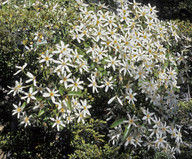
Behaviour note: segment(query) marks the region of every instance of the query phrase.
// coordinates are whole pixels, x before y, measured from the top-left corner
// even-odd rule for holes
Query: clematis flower
[[[21,72],[22,70],[22,73],[27,65],[27,63],[26,63],[22,66],[17,66],[15,67],[19,69],[15,74],[14,72],[14,76]]]
[[[56,93],[60,92],[57,90],[56,92],[55,89],[51,90],[47,87],[46,88],[48,92],[49,93],[45,93],[44,92],[43,97],[50,97],[53,103],[55,103],[55,97],[61,96],[60,95]]]
[[[82,90],[83,88],[84,87],[80,85],[84,82],[79,80],[81,79],[77,78],[79,79],[75,79],[71,81],[73,83],[71,84],[70,84],[67,86],[72,88],[72,91],[78,91],[78,89]]]
[[[12,115],[18,114],[17,115],[18,120],[20,117],[21,112],[22,114],[23,108],[21,107],[21,103],[20,101],[18,105],[13,104],[13,105],[15,109],[13,111]]]
[[[33,81],[33,85],[36,86],[36,81],[37,83],[36,78],[32,73],[28,72],[27,71],[27,75],[30,79],[25,82],[28,83],[32,81]]]
[[[45,62],[47,66],[49,66],[49,62],[53,61],[53,57],[52,59],[53,55],[51,54],[49,54],[49,50],[47,50],[46,53],[46,55],[42,54],[41,57],[42,59],[38,62],[41,63]]]
[[[31,99],[36,100],[35,96],[33,96],[39,92],[37,91],[33,92],[33,88],[32,87],[30,88],[28,93],[24,92],[23,92],[26,96],[20,98],[22,99],[26,99],[27,97],[27,103],[29,103]]]
[[[54,120],[54,124],[51,126],[54,127],[56,126],[57,127],[57,131],[60,131],[60,126],[65,127],[66,126],[61,119],[61,117],[56,116],[56,118],[50,118],[53,122]]]

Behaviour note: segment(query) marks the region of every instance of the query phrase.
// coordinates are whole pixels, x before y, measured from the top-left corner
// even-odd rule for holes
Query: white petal
[[[108,104],[111,104],[116,97],[116,96],[112,97],[108,102]]]

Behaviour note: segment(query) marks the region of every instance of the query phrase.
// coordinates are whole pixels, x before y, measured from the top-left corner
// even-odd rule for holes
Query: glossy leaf
[[[124,118],[120,119],[119,119],[114,122],[113,123],[111,126],[111,128],[113,128],[117,126],[122,124],[126,119]]]
[[[68,94],[68,96],[78,96],[83,97],[83,94],[80,92],[73,91],[69,91]]]

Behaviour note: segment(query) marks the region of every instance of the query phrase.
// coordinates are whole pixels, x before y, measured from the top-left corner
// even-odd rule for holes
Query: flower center
[[[27,123],[29,120],[29,118],[27,117],[24,118],[25,123]]]
[[[146,115],[149,120],[150,116],[150,115],[148,114]]]
[[[45,57],[45,60],[48,61],[49,59],[49,57]]]
[[[81,119],[83,116],[83,114],[81,113],[79,115]]]
[[[19,106],[17,109],[18,114],[20,111],[21,113],[21,108]]]
[[[77,82],[75,82],[74,85],[76,88],[78,86]]]
[[[60,120],[57,119],[56,122],[58,124],[60,124]]]
[[[32,96],[29,92],[28,97],[28,98],[32,98],[30,97]]]
[[[129,124],[133,124],[133,120],[131,118],[129,121]]]
[[[131,94],[128,96],[132,99],[133,98],[133,94]]]
[[[60,111],[63,113],[64,113],[65,109],[64,111],[64,107],[63,109],[62,107]]]
[[[50,95],[51,97],[55,95],[54,94],[53,92],[50,92]]]

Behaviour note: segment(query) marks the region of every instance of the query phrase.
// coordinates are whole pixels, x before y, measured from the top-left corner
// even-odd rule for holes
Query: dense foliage
[[[180,147],[184,147],[189,152],[186,156],[190,156],[189,143],[185,144],[185,138],[182,140],[182,119],[174,117],[187,110],[182,107],[178,107],[178,100],[182,95],[181,91],[187,92],[187,99],[190,99],[190,80],[189,69],[184,68],[191,62],[189,58],[191,41],[190,32],[179,30],[184,22],[177,22],[178,27],[174,21],[165,22],[158,19],[155,8],[150,5],[144,6],[135,2],[119,1],[114,4],[117,8],[110,9],[105,5],[88,2],[88,4],[81,1],[55,0],[57,1],[36,1],[18,2],[14,4],[3,4],[1,11],[2,28],[1,59],[3,73],[2,78],[12,79],[4,83],[2,90],[4,97],[1,104],[5,108],[1,109],[1,113],[7,113],[12,121],[12,131],[3,135],[1,143],[4,152],[9,152],[10,157],[23,158],[71,158],[120,158],[135,157],[140,158],[154,156],[151,158],[176,157],[181,151]],[[184,84],[188,84],[188,88],[183,88]],[[6,121],[6,115],[1,122]],[[12,112],[13,118],[9,116]],[[8,91],[9,96],[5,95]]]

